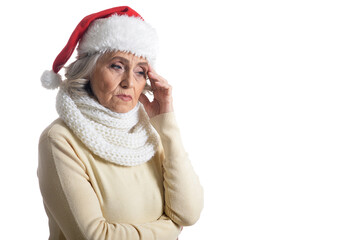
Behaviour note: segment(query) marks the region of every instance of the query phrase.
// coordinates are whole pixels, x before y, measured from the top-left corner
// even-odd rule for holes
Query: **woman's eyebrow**
[[[121,60],[123,62],[128,64],[129,62],[129,60],[125,58],[118,56],[116,56],[111,59],[112,60],[118,59]]]
[[[129,64],[129,60],[125,58],[118,56],[113,57],[111,60],[113,60],[118,59],[127,64]],[[143,65],[141,66],[145,65],[148,65],[148,62],[140,62],[136,64],[139,65]]]

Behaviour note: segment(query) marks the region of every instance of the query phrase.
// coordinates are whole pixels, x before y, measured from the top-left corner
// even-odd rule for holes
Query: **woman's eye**
[[[118,64],[111,64],[111,68],[118,70],[119,68],[119,70],[124,68],[122,67],[124,66],[122,66]]]
[[[146,73],[144,69],[138,69],[134,72],[139,76],[145,77],[146,75]]]
[[[137,72],[137,74],[145,76],[145,72],[144,71],[141,71]]]

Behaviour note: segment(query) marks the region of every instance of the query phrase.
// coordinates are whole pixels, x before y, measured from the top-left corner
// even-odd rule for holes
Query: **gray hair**
[[[94,96],[94,95],[91,89],[90,82],[91,77],[98,61],[100,57],[109,52],[97,52],[92,54],[84,54],[77,56],[77,59],[65,68],[65,75],[66,79],[63,84],[65,88],[72,94],[79,96],[89,95],[90,96]],[[142,93],[151,93],[151,86],[147,83]]]

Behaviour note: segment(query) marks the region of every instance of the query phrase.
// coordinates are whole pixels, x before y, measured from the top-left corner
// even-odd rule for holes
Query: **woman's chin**
[[[126,113],[130,111],[134,108],[136,104],[132,104],[128,102],[129,103],[126,102],[122,103],[118,103],[114,108],[110,108],[110,110],[111,110],[118,113]]]

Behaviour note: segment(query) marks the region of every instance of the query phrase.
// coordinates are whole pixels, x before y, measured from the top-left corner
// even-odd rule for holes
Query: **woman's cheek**
[[[105,92],[110,92],[116,89],[119,84],[114,80],[112,79],[107,79],[103,81],[103,85],[102,87]]]

